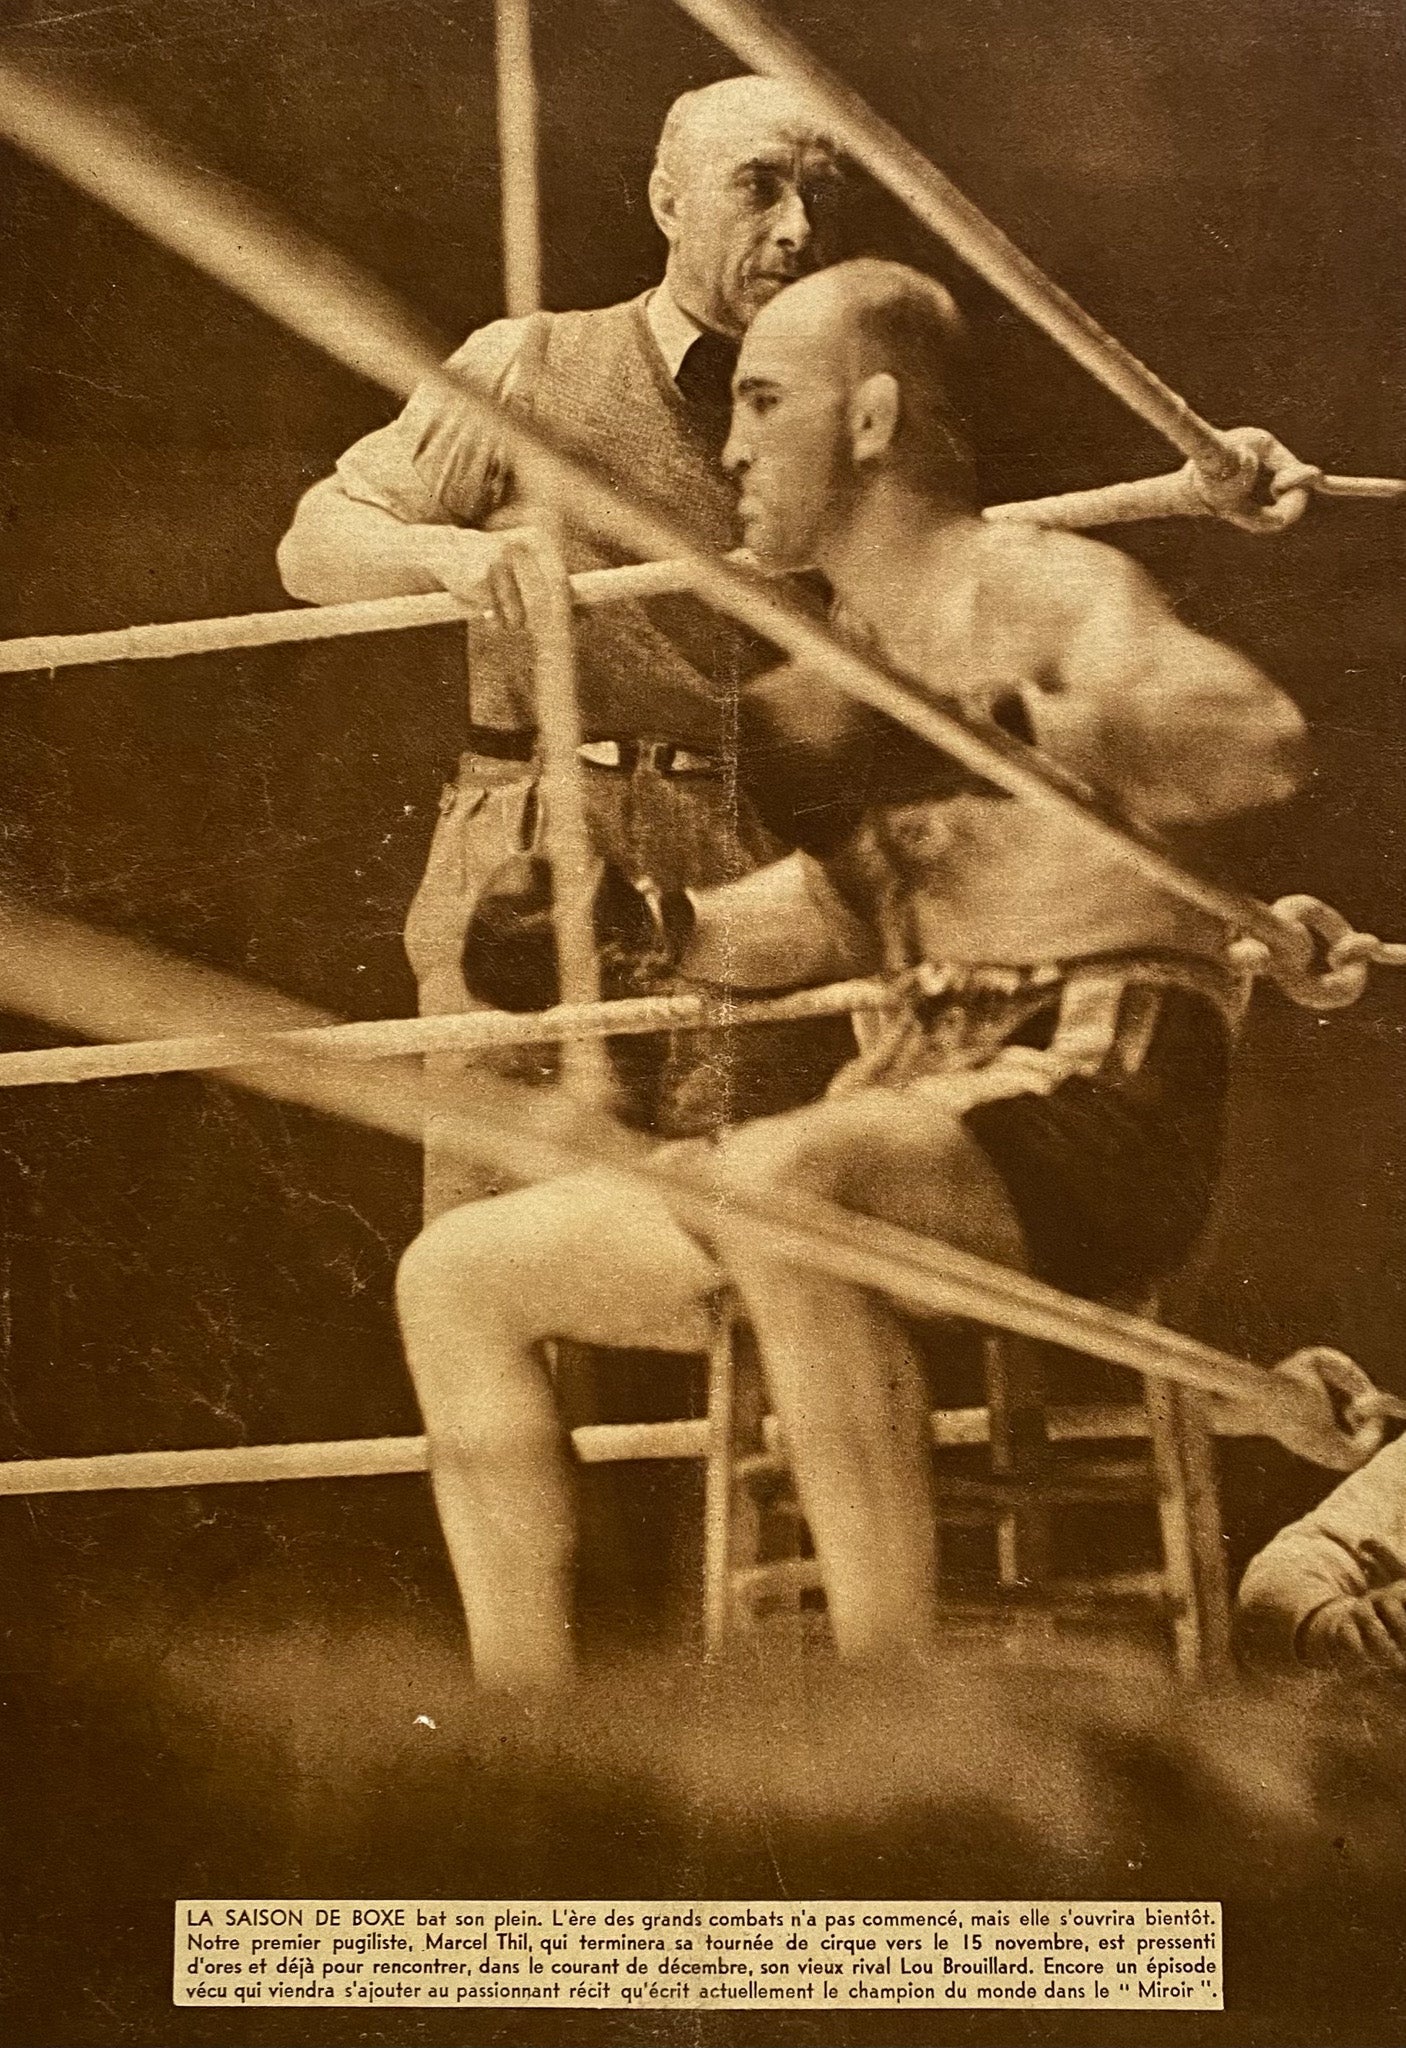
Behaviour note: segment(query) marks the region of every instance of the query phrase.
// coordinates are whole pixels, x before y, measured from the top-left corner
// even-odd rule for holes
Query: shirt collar
[[[671,379],[676,379],[688,351],[705,330],[678,306],[666,284],[660,284],[646,302],[645,316]]]

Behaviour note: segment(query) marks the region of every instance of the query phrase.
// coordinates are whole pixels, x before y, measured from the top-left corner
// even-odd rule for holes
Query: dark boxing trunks
[[[1094,1299],[1135,1301],[1186,1260],[1205,1222],[1220,1168],[1237,991],[1210,963],[1145,959],[1078,963],[1072,970],[1011,970],[1003,989],[1000,971],[977,970],[970,986],[916,995],[902,1025],[837,1079],[835,1091],[879,1083],[947,1098],[1003,1179],[1022,1227],[1034,1275],[1063,1290]]]

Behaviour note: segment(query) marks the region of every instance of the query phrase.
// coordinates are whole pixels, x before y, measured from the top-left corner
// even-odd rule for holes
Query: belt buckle
[[[718,779],[723,773],[723,764],[716,757],[699,749],[672,742],[655,742],[650,745],[648,752],[651,767],[662,777],[670,779]]]
[[[630,736],[601,735],[585,740],[577,749],[579,758],[588,765],[608,773],[633,774],[637,769],[645,769],[663,779],[718,779],[722,773],[722,764],[715,756],[674,741],[640,739]]]
[[[590,766],[608,772],[624,774],[632,773],[639,754],[639,744],[632,739],[608,736],[587,739],[577,749],[578,758]]]

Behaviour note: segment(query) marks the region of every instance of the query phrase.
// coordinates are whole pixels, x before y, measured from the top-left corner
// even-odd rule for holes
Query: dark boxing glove
[[[838,852],[869,810],[926,799],[938,801],[971,791],[1000,796],[1001,792],[892,718],[844,694],[823,678],[792,664],[746,689],[741,696],[739,778],[757,816],[782,841],[824,860]],[[994,705],[990,722],[1028,742],[1033,736],[1022,699],[1013,691]],[[937,698],[939,706],[963,717],[954,699]]]
[[[661,891],[650,882],[631,883],[617,867],[607,864],[597,888],[593,912],[603,996],[612,1000],[651,993],[676,974],[696,923],[693,903],[683,889]]]
[[[549,1008],[561,1000],[552,907],[551,870],[545,858],[523,854],[502,863],[469,919],[461,965],[470,994],[493,1007],[518,1012]],[[651,992],[674,971],[692,933],[693,906],[682,890],[660,894],[633,885],[616,867],[604,867],[594,898],[593,919],[603,995],[610,1000]]]

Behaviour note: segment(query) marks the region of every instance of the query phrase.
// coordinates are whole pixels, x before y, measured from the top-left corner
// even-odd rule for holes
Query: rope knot
[[[1283,939],[1274,945],[1257,935],[1245,934],[1234,939],[1227,950],[1233,967],[1244,974],[1272,977],[1290,999],[1308,1009],[1331,1010],[1347,1007],[1359,1000],[1366,987],[1368,966],[1381,960],[1381,943],[1371,935],[1357,932],[1343,915],[1314,896],[1298,894],[1278,899],[1271,908],[1283,929]]]
[[[1191,461],[1181,473],[1193,498],[1206,511],[1249,533],[1279,533],[1300,520],[1324,472],[1300,460],[1267,429],[1244,427],[1225,430],[1222,437],[1228,455],[1234,456],[1238,466],[1226,477],[1214,477]]]
[[[1334,1470],[1354,1470],[1364,1464],[1382,1446],[1386,1421],[1406,1416],[1402,1400],[1377,1387],[1364,1370],[1343,1352],[1325,1346],[1312,1346],[1296,1352],[1273,1368],[1272,1381],[1289,1382],[1303,1391],[1292,1414],[1281,1407],[1275,1433],[1292,1450]]]

